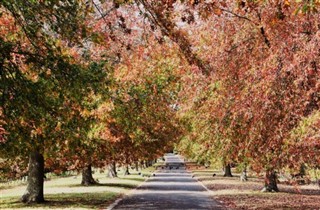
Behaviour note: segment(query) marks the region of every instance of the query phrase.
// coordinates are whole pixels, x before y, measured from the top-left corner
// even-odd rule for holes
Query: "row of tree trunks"
[[[29,159],[28,178],[27,182],[28,182],[27,188],[24,194],[21,199],[23,203],[41,203],[45,201],[43,192],[44,178],[44,159],[42,154],[36,151],[31,153]],[[262,191],[269,192],[278,192],[279,190],[277,186],[277,175],[275,170],[266,170],[265,182],[264,187]],[[82,180],[81,184],[86,186],[90,185],[97,184],[92,175],[92,167],[89,163],[82,171]],[[108,165],[108,175],[112,177],[116,177],[117,175],[115,161]],[[224,176],[228,177],[232,177],[231,168],[231,164],[226,164],[225,168],[225,172]],[[153,161],[145,161],[143,165],[143,161],[141,165],[142,166],[145,164],[148,167],[152,165]],[[125,173],[129,175],[129,168],[127,164],[126,168]],[[138,168],[139,163],[136,163],[136,171]],[[244,169],[245,176],[246,178],[246,169]]]
[[[43,192],[44,186],[44,158],[42,154],[36,151],[30,153],[29,159],[28,170],[27,187],[25,192],[21,198],[21,201],[25,203],[41,203],[45,201]],[[83,168],[82,173],[82,178],[81,185],[87,186],[97,184],[93,177],[92,172],[92,166],[93,165],[89,164]],[[113,162],[108,165],[108,177],[117,177],[116,164],[117,163]],[[131,174],[129,172],[129,165],[126,166],[125,175]],[[136,168],[138,171],[138,164],[136,164]]]
[[[279,190],[277,186],[277,174],[275,170],[271,169],[266,171],[264,186],[264,187],[262,190],[262,192],[279,192]],[[231,177],[233,176],[231,172],[231,166],[230,164],[226,164],[224,168],[224,177]],[[246,166],[245,166],[240,177],[241,182],[242,181],[246,181],[248,180],[247,175],[247,171]]]

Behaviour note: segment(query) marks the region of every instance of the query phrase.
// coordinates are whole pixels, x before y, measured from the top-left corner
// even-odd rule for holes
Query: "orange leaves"
[[[213,13],[218,16],[222,15],[223,12],[222,9],[218,8],[214,8],[216,9],[213,9]]]
[[[215,3],[201,3],[199,7],[199,12],[201,16],[202,19],[207,20],[208,20],[209,17],[214,14],[214,15],[221,16],[223,13],[223,9],[219,6],[221,5],[223,7],[227,7],[227,4],[225,3],[220,3],[220,5],[219,5]]]
[[[13,17],[6,11],[1,8],[0,9],[0,35],[3,39],[4,37],[6,42],[7,40],[11,41],[14,40],[18,37],[15,36],[15,34],[18,30],[18,28]]]
[[[0,125],[0,143],[4,143],[6,140],[5,134],[6,135],[10,133],[6,132],[6,130],[2,127],[4,126]]]
[[[56,133],[57,132],[61,131],[61,127],[62,123],[61,122],[57,122],[57,124],[55,128]]]
[[[6,138],[5,140],[5,135],[10,134],[2,127],[7,124],[6,123],[2,118],[4,117],[3,114],[3,110],[1,106],[0,108],[0,143],[5,142]]]
[[[319,109],[319,75],[315,69],[320,68],[314,63],[319,63],[319,50],[318,28],[313,26],[318,24],[318,14],[306,16],[302,15],[292,15],[293,11],[301,4],[305,5],[306,1],[297,2],[293,1],[238,1],[238,6],[229,0],[209,5],[205,2],[199,1],[194,9],[207,18],[209,17],[208,21],[198,20],[198,27],[184,29],[192,31],[189,35],[193,49],[204,49],[196,51],[202,60],[209,60],[211,66],[215,68],[214,76],[205,78],[201,84],[189,75],[185,75],[183,79],[186,92],[183,96],[188,97],[182,107],[181,115],[189,121],[188,128],[190,132],[181,146],[185,150],[191,150],[200,151],[201,146],[206,147],[210,143],[218,146],[219,154],[235,157],[240,161],[244,160],[251,161],[255,168],[262,168],[267,164],[281,167],[290,163],[290,156],[305,156],[310,153],[314,154],[313,149],[317,149],[316,141],[318,137],[311,128],[305,129],[305,136],[301,140],[305,146],[309,145],[311,149],[307,151],[299,150],[291,150],[285,147],[285,140],[299,123],[304,115],[308,116],[314,111]],[[220,86],[216,89],[208,89],[209,84],[219,81]],[[268,39],[271,50],[266,47],[265,39]],[[195,151],[184,151],[190,154],[199,155]],[[221,17],[209,16],[209,12]],[[205,41],[199,41],[205,34]],[[304,8],[309,10],[314,4]],[[256,26],[263,27],[263,32]],[[198,74],[195,68],[193,73]]]
[[[91,116],[93,114],[87,109],[85,108],[81,110],[80,115],[85,118],[87,118]]]
[[[285,0],[283,4],[284,6],[284,8],[286,8],[290,7],[291,3],[290,4],[290,0]]]

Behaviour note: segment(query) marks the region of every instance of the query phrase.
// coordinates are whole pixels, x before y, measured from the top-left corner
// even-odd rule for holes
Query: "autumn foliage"
[[[126,165],[139,161],[154,159],[175,146],[184,155],[195,158],[201,162],[219,161],[226,165],[232,163],[251,167],[255,172],[266,172],[266,190],[273,190],[268,185],[276,171],[287,169],[296,170],[303,164],[312,168],[319,167],[320,156],[319,119],[320,93],[320,50],[319,1],[313,1],[154,1],[146,0],[116,1],[80,1],[64,3],[60,1],[5,1],[0,3],[0,133],[1,155],[4,174],[17,177],[25,174],[29,154],[35,152],[44,157],[46,169],[59,173],[66,170],[78,170],[89,165],[104,167],[114,161]]]

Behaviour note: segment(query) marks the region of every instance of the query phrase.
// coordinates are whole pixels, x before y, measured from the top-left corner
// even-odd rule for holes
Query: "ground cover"
[[[42,204],[35,204],[31,205],[25,204],[19,201],[20,197],[24,192],[26,187],[26,183],[17,181],[9,183],[0,183],[0,209],[62,209],[66,208],[70,209],[101,209],[107,207],[118,198],[123,196],[129,192],[130,190],[135,188],[142,182],[155,170],[154,166],[142,170],[138,172],[134,170],[132,170],[130,175],[124,175],[122,170],[118,171],[118,178],[111,178],[107,177],[105,172],[96,169],[93,177],[99,182],[97,185],[89,186],[84,186],[80,185],[81,181],[81,175],[70,175],[65,177],[57,176],[49,176],[44,185],[44,191],[46,202]]]
[[[241,209],[296,209],[320,209],[320,188],[315,182],[305,185],[288,185],[280,182],[278,185],[280,192],[278,193],[269,193],[261,192],[263,185],[263,177],[253,176],[254,175],[249,176],[249,181],[245,182],[240,182],[240,174],[234,172],[232,177],[223,177],[223,172],[219,170],[215,170],[203,167],[193,165],[188,167],[192,172],[195,178],[202,182],[207,188],[211,190],[212,197],[222,203],[228,209],[240,210]]]

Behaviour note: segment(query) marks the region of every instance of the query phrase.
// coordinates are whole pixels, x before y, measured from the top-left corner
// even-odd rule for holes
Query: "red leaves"
[[[318,14],[309,16],[298,16],[292,15],[299,3],[286,1],[278,3],[274,2],[250,1],[238,1],[238,6],[230,1],[224,1],[220,3],[213,1],[210,6],[206,2],[199,1],[194,9],[205,16],[208,21],[198,20],[198,26],[193,29],[191,25],[187,30],[191,30],[189,38],[193,44],[193,49],[206,49],[197,51],[200,58],[205,61],[209,60],[215,71],[213,77],[207,76],[200,85],[194,86],[198,81],[188,75],[184,79],[189,98],[183,110],[188,110],[186,117],[190,118],[192,130],[188,136],[190,142],[184,141],[181,147],[185,149],[190,149],[190,144],[196,148],[207,147],[208,144],[215,145],[215,152],[209,151],[210,155],[233,157],[239,161],[248,160],[257,168],[262,168],[268,164],[277,167],[282,167],[291,163],[291,161],[299,162],[299,158],[290,158],[314,155],[317,148],[317,136],[308,131],[311,136],[305,136],[303,147],[313,149],[293,149],[295,144],[288,146],[287,142],[293,129],[297,127],[303,116],[308,116],[320,107],[319,90],[320,73],[317,66],[320,60],[319,53],[319,32],[317,26]],[[219,81],[219,87],[214,90],[209,90],[208,85]],[[319,160],[313,161],[304,158],[309,163],[314,163]],[[195,149],[194,155],[198,155],[199,150]],[[201,74],[194,69],[193,74]],[[209,12],[216,15],[209,16]],[[266,40],[270,48],[266,47]],[[190,102],[194,103],[191,108]]]
[[[1,107],[0,106],[0,143],[4,143],[6,141],[6,137],[4,137],[8,134],[9,134],[3,127],[6,123],[5,121],[1,119],[2,117],[3,119],[3,111]]]
[[[0,143],[4,143],[6,140],[5,135],[7,135],[8,134],[2,126],[1,124],[0,127]]]

